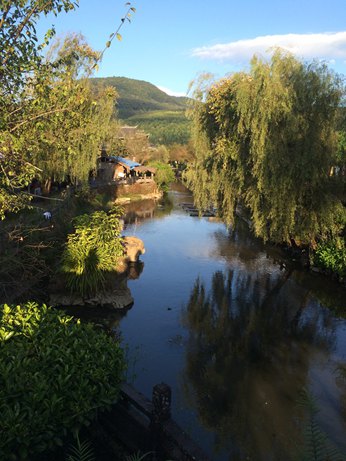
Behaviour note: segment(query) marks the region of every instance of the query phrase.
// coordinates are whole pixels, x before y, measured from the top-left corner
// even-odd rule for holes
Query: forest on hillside
[[[139,80],[122,77],[109,77],[107,78],[95,78],[91,79],[92,87],[100,89],[107,87],[115,87],[117,94],[117,98],[115,107],[119,118],[123,123],[128,125],[137,126],[150,135],[150,140],[152,144],[157,145],[187,144],[190,138],[190,128],[191,124],[186,115],[186,111],[189,106],[190,99],[186,97],[179,97],[171,96],[162,91],[151,83]]]

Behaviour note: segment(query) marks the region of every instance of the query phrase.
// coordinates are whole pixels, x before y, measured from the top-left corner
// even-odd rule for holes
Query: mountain
[[[146,132],[150,134],[150,139],[153,144],[171,144],[175,143],[184,144],[188,142],[190,135],[190,124],[185,115],[188,104],[189,98],[170,96],[149,82],[123,77],[109,77],[105,78],[94,78],[90,80],[93,86],[112,86],[116,88],[118,95],[116,108],[119,119],[130,125],[137,125]]]
[[[136,116],[143,112],[158,111],[185,111],[189,97],[180,97],[170,96],[149,82],[123,77],[108,77],[106,78],[93,78],[91,83],[98,85],[115,87],[119,95],[118,100],[117,107],[119,118],[125,120],[135,115]]]

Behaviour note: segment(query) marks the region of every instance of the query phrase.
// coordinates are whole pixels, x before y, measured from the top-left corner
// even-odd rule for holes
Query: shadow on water
[[[186,349],[186,363],[182,375],[182,379],[186,401],[197,411],[200,421],[204,427],[215,432],[214,450],[219,451],[228,450],[231,460],[291,460],[300,443],[300,427],[297,423],[302,416],[302,411],[297,404],[301,389],[309,387],[309,376],[311,364],[320,352],[333,349],[335,344],[335,331],[331,312],[312,302],[307,292],[291,283],[291,271],[280,271],[274,275],[263,270],[247,272],[230,269],[226,272],[216,271],[212,278],[211,288],[209,292],[198,278],[183,314],[183,323],[189,333]]]
[[[161,202],[151,217],[140,219],[126,229],[129,234],[134,233],[144,241],[146,249],[143,259],[146,267],[140,278],[129,285],[135,301],[134,307],[121,322],[121,330],[130,348],[139,348],[135,386],[148,397],[154,384],[165,380],[173,389],[173,414],[177,420],[210,455],[212,460],[294,461],[300,443],[301,427],[299,422],[305,412],[297,404],[303,387],[316,397],[320,412],[317,418],[321,427],[341,450],[346,451],[344,410],[346,386],[336,371],[340,364],[346,364],[346,323],[341,314],[346,311],[345,290],[325,277],[302,270],[296,262],[289,261],[279,247],[270,247],[252,236],[245,223],[239,221],[234,228],[228,229],[221,223],[190,217],[180,204],[194,202],[190,193],[182,187],[173,187],[167,209]]]

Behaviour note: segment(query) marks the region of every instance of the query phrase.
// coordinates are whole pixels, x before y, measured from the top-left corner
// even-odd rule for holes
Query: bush
[[[28,303],[22,306],[0,305],[0,460],[33,460],[33,456],[62,444],[62,438],[69,433],[90,422],[100,410],[107,408],[117,400],[119,389],[125,366],[123,352],[113,338],[90,324],[83,324],[60,312],[44,306],[40,307],[35,303]]]
[[[120,208],[115,207],[108,213],[101,211],[94,212],[90,215],[86,214],[79,216],[75,219],[75,233],[69,234],[62,259],[62,270],[67,274],[67,284],[72,291],[82,295],[93,294],[104,287],[105,278],[103,272],[116,270],[119,259],[124,253],[124,247],[122,243],[121,234],[122,227],[119,219],[122,213]]]
[[[313,260],[314,264],[323,269],[331,272],[336,274],[342,278],[346,276],[346,251],[345,240],[341,238],[326,242],[322,242],[318,244]]]
[[[149,163],[149,166],[156,168],[155,181],[160,189],[165,192],[167,192],[169,187],[170,183],[175,181],[175,175],[171,165],[158,161],[154,161]]]

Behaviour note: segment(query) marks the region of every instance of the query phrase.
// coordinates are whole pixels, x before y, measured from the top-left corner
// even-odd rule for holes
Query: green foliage
[[[346,131],[339,131],[337,134],[338,143],[337,156],[337,165],[335,166],[338,166],[341,173],[345,174],[346,166]],[[346,129],[346,127],[343,128]]]
[[[156,168],[155,181],[160,189],[164,191],[167,191],[170,183],[175,181],[175,177],[174,172],[171,166],[171,165],[163,163],[158,161],[154,161],[149,163],[149,166]]]
[[[144,81],[122,77],[109,77],[105,78],[92,78],[90,83],[94,86],[111,86],[115,87],[119,95],[117,103],[118,114],[120,119],[124,120],[134,115],[140,115],[138,113],[158,110],[173,111],[181,111],[186,109],[188,98],[170,96],[165,93],[152,84]]]
[[[30,183],[37,170],[34,166],[27,162],[23,168],[22,160],[16,152],[12,152],[11,156],[4,153],[0,156],[0,219],[4,220],[6,211],[17,212],[24,207],[29,206],[31,197],[22,191],[21,189]]]
[[[0,184],[0,218],[4,218],[6,212],[17,211],[28,204],[29,200],[18,188],[18,182],[22,183],[20,187],[27,185],[34,174],[30,146],[30,133],[27,126],[25,132],[20,134],[18,130],[23,132],[23,127],[29,121],[36,122],[45,113],[41,109],[37,95],[29,91],[37,85],[40,89],[40,82],[33,77],[39,72],[43,77],[54,70],[49,66],[43,64],[41,49],[47,44],[55,31],[50,29],[45,36],[43,44],[38,45],[38,38],[36,32],[36,24],[41,15],[51,13],[56,15],[62,11],[68,11],[75,8],[78,3],[67,0],[55,0],[48,2],[40,0],[17,1],[4,1],[1,6],[0,29],[1,52],[0,63],[0,151],[1,155]],[[14,157],[18,160],[15,176],[8,174],[13,170],[11,164]]]
[[[196,159],[187,175],[188,186],[193,190],[197,204],[203,209],[213,204],[226,221],[232,221],[238,202],[246,206],[251,214],[254,233],[267,241],[309,243],[319,237],[338,233],[340,228],[333,218],[343,212],[340,200],[342,188],[342,178],[330,177],[330,171],[336,160],[336,114],[344,93],[344,89],[341,78],[330,72],[325,65],[316,63],[306,64],[297,60],[292,56],[276,50],[270,64],[253,57],[250,73],[241,72],[234,74],[203,91],[199,88],[194,92],[197,98],[193,112]]]
[[[147,82],[121,77],[111,77],[107,78],[95,78],[91,79],[92,88],[101,88],[104,86],[113,86],[116,90],[118,94],[116,106],[119,118],[125,122],[132,125],[136,125],[150,135],[150,142],[155,145],[163,144],[168,145],[176,143],[183,144],[187,144],[190,138],[190,123],[185,114],[188,102],[188,98],[170,96],[153,85]]]
[[[7,212],[15,212],[29,204],[29,198],[19,189],[29,184],[34,176],[46,182],[48,191],[51,180],[62,180],[69,179],[75,183],[87,181],[91,170],[96,169],[96,162],[102,142],[113,128],[113,113],[116,93],[113,88],[105,88],[96,94],[92,94],[86,78],[90,76],[94,63],[100,59],[100,54],[92,50],[81,35],[73,34],[67,37],[62,44],[58,40],[43,57],[42,49],[43,45],[39,45],[35,27],[40,15],[51,13],[57,14],[63,10],[68,11],[75,7],[77,3],[67,0],[55,0],[51,2],[29,0],[22,2],[5,2],[1,11],[0,26],[0,35],[3,53],[1,57],[0,78],[0,217],[3,218]],[[13,171],[11,163],[14,156],[17,160],[16,176],[8,174]],[[54,31],[48,31],[44,41],[46,47]]]
[[[324,242],[320,242],[317,246],[316,250],[313,257],[313,262],[316,266],[320,267],[325,270],[337,274],[341,278],[346,277],[346,248],[345,239],[340,237],[329,241]]]
[[[125,461],[142,461],[146,458],[152,453],[150,452],[144,454],[140,454],[142,453],[138,452],[132,455],[127,456]]]
[[[150,135],[150,142],[155,145],[162,144],[166,145],[179,144],[187,144],[191,137],[190,128],[191,122],[186,118],[185,111],[167,111],[163,110],[161,111],[154,111],[136,114],[127,119],[126,122],[138,126]]]
[[[299,402],[298,403],[307,413],[305,422],[303,422],[303,448],[298,455],[298,461],[341,461],[346,458],[334,447],[320,428],[316,418],[319,410],[314,399],[308,392],[304,391]]]
[[[64,436],[93,420],[98,411],[107,408],[117,400],[120,384],[124,369],[123,352],[110,336],[90,324],[82,324],[61,312],[35,303],[28,303],[22,306],[2,306],[0,312],[0,410],[1,414],[0,429],[0,450],[2,459],[11,460],[28,460],[43,452],[63,444]]]
[[[85,214],[75,218],[75,232],[68,235],[66,246],[62,258],[62,270],[67,276],[67,284],[72,291],[82,295],[93,294],[104,287],[105,279],[104,273],[116,270],[120,258],[124,253],[124,248],[122,243],[121,234],[122,227],[119,219],[122,214],[122,209],[115,207],[109,212],[97,211],[91,214]]]
[[[67,0],[53,0],[49,2],[42,0],[18,0],[12,1],[4,0],[1,5],[0,34],[1,49],[0,78],[2,85],[2,90],[8,94],[22,86],[23,80],[27,74],[42,64],[40,52],[54,34],[54,29],[49,30],[46,34],[43,44],[38,46],[38,40],[36,30],[36,25],[40,15],[53,13],[55,16],[64,10],[66,12],[72,10],[77,6],[78,2]]]
[[[70,447],[69,455],[66,461],[94,461],[95,459],[92,448],[90,442],[86,440],[81,442],[78,434],[77,432],[76,439],[76,444]]]
[[[65,180],[68,176],[73,183],[87,181],[91,170],[95,169],[99,150],[111,124],[116,93],[113,89],[106,88],[97,94],[92,94],[86,79],[80,78],[90,73],[90,67],[97,55],[89,46],[82,36],[73,34],[65,38],[63,43],[57,42],[50,50],[48,56],[55,71],[44,72],[40,71],[32,76],[31,84],[27,84],[21,96],[22,106],[17,115],[16,120],[11,121],[11,130],[15,133],[15,137],[6,149],[10,152],[16,148],[25,158],[29,157],[34,164],[42,171],[38,176],[43,180],[52,178],[56,180]]]

